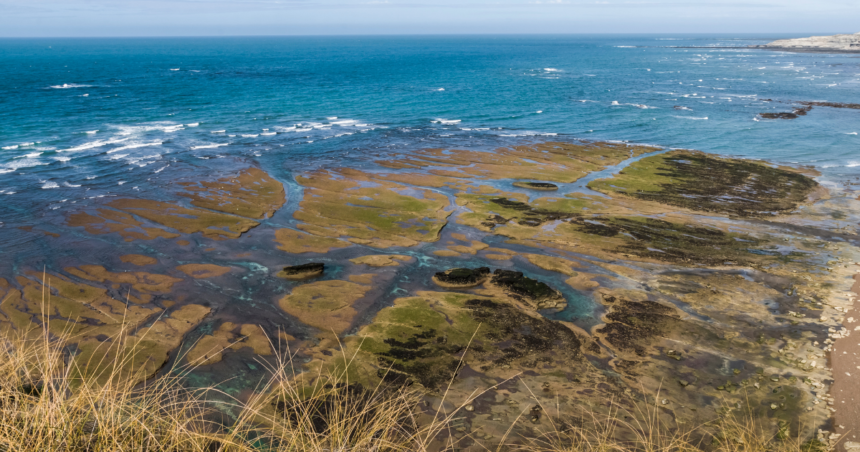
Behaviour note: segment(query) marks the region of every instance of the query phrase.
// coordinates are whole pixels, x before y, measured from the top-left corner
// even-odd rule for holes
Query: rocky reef
[[[82,253],[70,253],[40,272],[28,268],[0,281],[0,332],[73,334],[81,362],[130,344],[141,348],[142,380],[176,360],[198,366],[193,378],[235,377],[235,393],[252,388],[251,377],[279,350],[293,350],[297,372],[346,371],[351,381],[365,387],[411,385],[421,388],[428,404],[469,402],[471,407],[450,437],[465,447],[479,439],[488,444],[507,434],[530,436],[584,406],[596,414],[610,411],[609,399],[629,408],[660,391],[660,411],[673,426],[703,424],[741,406],[766,425],[806,437],[828,425],[827,390],[834,380],[826,355],[852,298],[847,296],[860,256],[856,199],[822,187],[804,170],[689,151],[601,142],[543,142],[494,151],[427,149],[366,162],[358,168],[316,168],[296,175],[287,186],[257,167],[177,185],[176,200],[114,199],[71,215],[66,222],[77,233],[115,241],[121,252],[103,253],[100,266]],[[529,425],[507,430],[522,413],[529,413]],[[43,313],[42,293],[50,295],[50,310]],[[302,191],[288,205],[289,186]],[[547,403],[535,413],[536,399]]]

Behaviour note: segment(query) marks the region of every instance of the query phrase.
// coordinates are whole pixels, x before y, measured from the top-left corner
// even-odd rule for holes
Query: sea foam
[[[154,141],[147,143],[137,143],[119,147],[112,149],[105,153],[110,154],[117,152],[130,149],[135,149],[144,147],[157,146],[164,144],[162,141]]]
[[[65,89],[80,88],[91,87],[94,85],[80,84],[76,84],[73,83],[71,84],[53,85],[49,88],[56,89]]]
[[[193,150],[204,149],[209,149],[221,147],[230,145],[228,144],[230,143],[221,143],[217,144],[209,144],[205,145],[193,146],[189,149]]]

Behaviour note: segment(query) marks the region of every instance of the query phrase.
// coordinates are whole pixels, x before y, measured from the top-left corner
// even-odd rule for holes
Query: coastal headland
[[[777,40],[764,45],[754,46],[752,47],[770,50],[798,52],[845,53],[860,53],[860,33],[854,34],[840,34],[829,36],[817,36],[802,38]]]
[[[230,379],[226,392],[252,391],[264,361],[289,348],[300,370],[311,375],[349,365],[351,380],[371,387],[381,383],[421,387],[428,407],[468,405],[449,434],[464,450],[479,450],[512,435],[534,436],[553,428],[553,419],[573,420],[584,409],[596,414],[655,400],[660,420],[677,427],[702,425],[730,412],[748,412],[775,433],[836,443],[844,432],[860,430],[856,415],[842,417],[843,395],[830,390],[845,383],[840,343],[853,334],[854,277],[860,269],[859,202],[852,194],[818,184],[815,170],[719,156],[696,151],[607,142],[534,142],[494,150],[425,149],[392,158],[369,160],[359,168],[321,167],[280,180],[253,165],[204,180],[176,183],[176,201],[135,198],[112,199],[69,215],[65,224],[83,241],[113,240],[121,250],[97,263],[70,252],[43,268],[18,268],[0,281],[0,331],[73,335],[80,364],[115,345],[138,347],[143,381],[178,361],[198,364],[188,377],[193,384]],[[51,295],[44,313],[43,292]]]

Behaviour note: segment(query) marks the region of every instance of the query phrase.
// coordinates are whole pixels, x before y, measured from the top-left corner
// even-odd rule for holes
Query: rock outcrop
[[[855,34],[841,34],[830,36],[816,36],[804,38],[779,40],[760,46],[753,47],[775,50],[785,50],[801,52],[839,52],[860,53],[860,33]]]

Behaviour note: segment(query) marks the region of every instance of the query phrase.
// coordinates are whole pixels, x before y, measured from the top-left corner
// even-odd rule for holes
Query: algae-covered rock
[[[323,330],[341,333],[348,329],[357,313],[353,305],[358,300],[364,296],[372,287],[348,281],[334,280],[319,281],[301,285],[293,289],[292,293],[282,298],[279,303],[282,309],[306,324]]]
[[[500,288],[512,296],[516,298],[524,301],[538,309],[545,309],[562,308],[566,306],[567,302],[561,293],[542,282],[524,276],[522,272],[498,269],[493,274],[491,284]]]
[[[447,270],[443,272],[437,272],[432,279],[438,285],[443,287],[458,288],[463,288],[476,286],[483,283],[488,277],[490,273],[490,269],[486,267],[481,267],[476,269],[464,268],[456,268]]]
[[[338,249],[351,246],[351,243],[333,238],[315,235],[306,232],[289,229],[280,229],[275,232],[275,239],[279,244],[278,249],[291,253],[297,254],[304,253],[326,253],[333,249]]]
[[[607,323],[595,331],[604,336],[607,342],[620,351],[633,352],[640,356],[645,356],[647,347],[652,341],[655,336],[661,336],[677,322],[678,316],[675,309],[649,300],[634,301],[628,300],[613,301],[610,312],[603,317]]]
[[[278,273],[278,276],[287,279],[304,279],[319,276],[323,274],[326,266],[322,263],[306,263],[300,265],[284,267],[282,271]]]
[[[374,267],[388,267],[399,266],[403,263],[414,260],[415,258],[403,255],[369,255],[351,259],[350,262],[357,264],[362,264]]]
[[[513,183],[513,186],[517,187],[542,191],[554,191],[558,190],[558,186],[554,184],[550,183],[542,182],[528,182],[518,181]]]
[[[195,206],[250,218],[259,219],[270,217],[285,203],[285,192],[282,184],[260,169],[256,168],[249,168],[239,172],[233,176],[223,178],[216,181],[185,182],[179,183],[188,193],[179,194],[191,198],[191,204]]]
[[[439,292],[418,292],[415,297],[400,298],[394,301],[393,306],[381,310],[371,322],[352,337],[345,339],[349,350],[359,350],[358,358],[353,362],[365,367],[368,373],[395,383],[416,382],[429,389],[437,389],[445,386],[456,374],[463,364],[492,374],[511,375],[512,369],[543,369],[561,367],[571,371],[583,364],[581,348],[583,340],[579,335],[561,323],[551,321],[508,302],[466,294]]]
[[[211,334],[203,336],[195,343],[193,348],[187,352],[185,356],[189,363],[196,365],[207,365],[216,363],[221,361],[223,353],[226,349],[238,350],[249,346],[255,354],[262,355],[272,355],[271,344],[268,337],[261,327],[251,324],[245,324],[240,327],[240,331],[236,334],[237,325],[231,322],[225,322]]]
[[[419,243],[436,241],[451,212],[447,209],[449,202],[447,197],[431,190],[411,188],[401,184],[375,179],[370,175],[353,169],[341,169],[336,172],[318,171],[297,177],[297,182],[305,187],[304,196],[293,217],[302,222],[298,228],[317,236],[335,239],[343,237],[353,243],[380,248],[395,246],[413,246]]]
[[[674,151],[658,155],[647,157],[633,163],[612,178],[593,181],[587,185],[592,189],[608,193],[619,193],[642,200],[652,201],[697,211],[724,213],[745,217],[750,216],[771,216],[792,211],[797,205],[806,201],[807,197],[819,184],[812,179],[799,173],[752,161],[724,158],[693,151]]]
[[[202,279],[220,276],[230,272],[231,268],[212,264],[185,264],[177,267],[177,269],[190,276],[196,279]]]
[[[217,239],[238,238],[243,233],[259,225],[259,223],[249,219],[203,209],[193,209],[166,202],[143,199],[117,199],[107,204],[109,206],[129,214],[135,215],[187,234],[199,232],[208,237]]]

